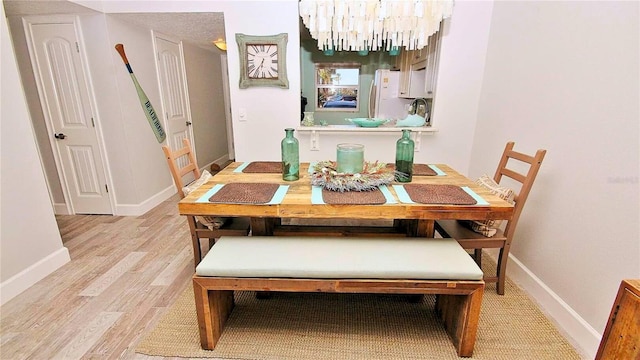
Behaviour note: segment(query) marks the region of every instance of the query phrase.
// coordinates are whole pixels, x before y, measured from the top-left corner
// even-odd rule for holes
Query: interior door
[[[155,34],[155,40],[157,55],[157,63],[160,83],[162,102],[162,106],[166,121],[168,140],[168,144],[174,151],[182,147],[182,139],[187,138],[193,143],[193,139],[190,132],[191,126],[191,120],[188,101],[186,78],[184,71],[183,60],[180,43],[169,39],[159,34]],[[186,166],[186,160],[187,159],[177,159],[185,162],[179,166]],[[192,146],[195,154],[195,145]]]
[[[225,108],[225,113],[227,136],[228,152],[230,161],[235,159],[235,150],[233,130],[232,114],[230,104],[229,84],[228,69],[227,56],[223,54],[220,55],[221,61],[221,71],[222,75],[223,89]]]
[[[77,214],[112,214],[112,209],[108,193],[104,166],[95,125],[95,120],[90,102],[89,89],[83,66],[75,22],[71,19],[67,21],[39,23],[35,20],[26,22],[30,54],[34,68],[44,114],[51,137],[58,169],[65,192],[65,199],[71,206],[70,212]]]

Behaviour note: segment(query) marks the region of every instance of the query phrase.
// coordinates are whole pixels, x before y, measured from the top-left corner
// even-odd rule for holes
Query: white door
[[[191,119],[188,100],[186,78],[184,71],[183,60],[180,43],[176,41],[171,40],[166,37],[156,33],[154,37],[156,46],[157,56],[157,63],[161,92],[162,107],[166,123],[168,145],[174,150],[178,149],[182,147],[182,139],[188,138],[191,142],[195,154],[195,147],[191,133]],[[185,167],[186,163],[180,165]]]
[[[227,56],[223,54],[220,55],[221,61],[221,67],[223,87],[225,110],[226,126],[227,132],[228,154],[230,160],[235,160],[235,150],[232,119],[230,103],[229,84],[228,69]]]
[[[70,207],[70,212],[76,214],[112,214],[112,209],[108,193],[105,172],[89,94],[89,88],[85,74],[74,19],[54,23],[50,21],[39,23],[35,19],[25,21],[30,53],[33,65],[44,114],[50,134],[58,169],[65,192],[65,199]]]

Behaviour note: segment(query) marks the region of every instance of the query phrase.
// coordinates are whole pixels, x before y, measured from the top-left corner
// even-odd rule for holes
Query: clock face
[[[252,79],[278,79],[278,51],[276,44],[248,44],[246,49],[247,51],[247,67],[248,77]]]

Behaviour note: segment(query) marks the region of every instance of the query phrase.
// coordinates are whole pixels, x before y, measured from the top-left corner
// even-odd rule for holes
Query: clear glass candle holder
[[[348,173],[352,174],[361,173],[364,167],[364,145],[360,144],[344,143],[337,145],[337,171],[340,173]]]

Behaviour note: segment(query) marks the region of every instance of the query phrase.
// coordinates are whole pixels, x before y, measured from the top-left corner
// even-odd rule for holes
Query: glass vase
[[[337,155],[336,159],[337,165],[337,172],[340,173],[357,174],[362,172],[364,167],[364,145],[358,144],[343,143],[337,145]]]
[[[285,138],[281,142],[282,170],[282,176],[284,181],[294,181],[299,180],[299,142],[294,136],[294,128],[287,128],[285,131]]]
[[[302,121],[302,125],[305,126],[314,126],[314,112],[304,112],[304,117]]]
[[[414,149],[414,141],[411,139],[410,134],[411,130],[403,129],[402,132],[402,137],[396,142],[396,158],[395,163],[396,177],[396,181],[401,182],[411,182],[412,180]]]

